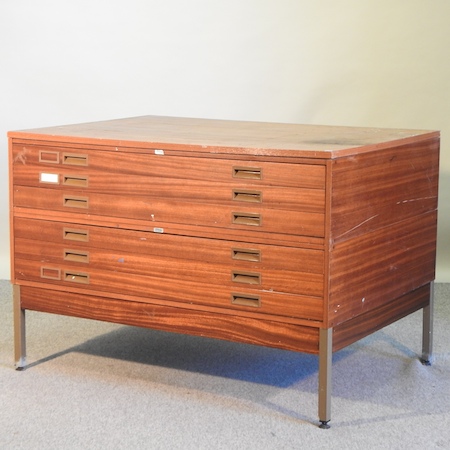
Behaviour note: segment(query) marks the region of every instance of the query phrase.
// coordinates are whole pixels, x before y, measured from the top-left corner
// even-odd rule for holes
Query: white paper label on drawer
[[[155,227],[154,229],[153,227],[153,231],[156,233],[164,233],[164,229],[163,228]]]
[[[160,149],[155,149],[154,151],[155,155],[164,155],[164,150]]]
[[[59,182],[59,174],[51,173],[40,173],[40,182],[43,183],[51,183],[58,184]]]

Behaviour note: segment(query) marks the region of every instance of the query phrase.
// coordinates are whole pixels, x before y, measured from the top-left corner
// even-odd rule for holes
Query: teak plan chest
[[[432,287],[435,270],[439,152],[439,132],[406,130],[315,126],[146,116],[142,117],[24,131],[10,132],[11,252],[15,310],[15,366],[25,368],[25,310],[36,310],[273,347],[319,355],[319,421],[326,428],[330,418],[332,353],[417,310],[424,309],[422,360],[430,361],[432,345]]]

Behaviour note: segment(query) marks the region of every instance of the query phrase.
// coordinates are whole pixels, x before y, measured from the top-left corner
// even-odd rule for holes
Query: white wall
[[[450,60],[448,52],[450,41],[450,0],[316,0],[76,0],[2,0],[0,10],[0,176],[0,278],[9,278],[9,251],[6,130],[21,129],[150,114],[307,123],[430,129],[442,129],[441,188],[437,280],[450,282]]]

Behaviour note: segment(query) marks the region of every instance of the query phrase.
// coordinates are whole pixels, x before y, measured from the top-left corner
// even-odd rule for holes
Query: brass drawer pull
[[[254,295],[242,294],[234,293],[232,294],[231,295],[231,303],[237,305],[244,306],[257,307],[261,307],[261,301],[259,296]]]
[[[89,282],[89,274],[85,273],[76,272],[68,271],[64,271],[64,280],[70,282],[86,284],[90,283]]]
[[[259,191],[254,191],[240,190],[234,189],[232,195],[232,199],[236,201],[246,202],[257,203],[261,203],[262,201],[262,193]]]
[[[248,179],[258,180],[262,179],[262,169],[260,168],[244,167],[233,167],[233,177],[235,178]]]
[[[89,242],[89,234],[87,230],[74,229],[70,228],[64,228],[63,231],[63,239],[75,241]]]
[[[39,157],[38,161],[41,163],[47,163],[58,164],[59,162],[59,153],[58,151],[54,151],[40,150],[39,153]]]
[[[64,175],[63,178],[63,185],[79,187],[88,187],[88,177],[86,176],[68,175]]]
[[[231,214],[233,214],[232,222],[235,224],[243,225],[256,226],[260,226],[261,224],[261,215],[256,213],[235,213],[237,212]]]
[[[259,273],[255,273],[243,272],[233,271],[232,274],[232,281],[234,282],[248,284],[256,285],[260,285],[261,283],[261,276]]]
[[[87,209],[88,207],[88,198],[84,197],[80,197],[68,195],[64,195],[63,200],[63,206],[67,207],[78,208]]]
[[[64,250],[64,260],[69,261],[85,263],[89,263],[89,252],[86,252],[74,250]]]
[[[254,262],[260,262],[261,260],[261,254],[260,250],[252,249],[244,249],[234,248],[231,250],[232,254],[232,259],[239,260]]]
[[[62,159],[63,164],[70,165],[83,166],[87,166],[88,164],[88,157],[86,154],[68,153],[63,153],[63,161]]]
[[[55,280],[60,280],[61,278],[61,273],[60,269],[53,268],[49,267],[41,267],[41,272],[40,274],[41,278]]]

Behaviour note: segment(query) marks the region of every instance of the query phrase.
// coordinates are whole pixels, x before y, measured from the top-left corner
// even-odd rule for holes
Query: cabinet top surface
[[[204,153],[226,153],[271,156],[281,156],[319,158],[331,158],[359,153],[439,137],[439,131],[352,127],[291,124],[184,118],[152,116],[130,118],[9,132],[8,137],[22,139],[33,139],[52,142],[67,142],[128,147],[156,148],[199,152]]]

